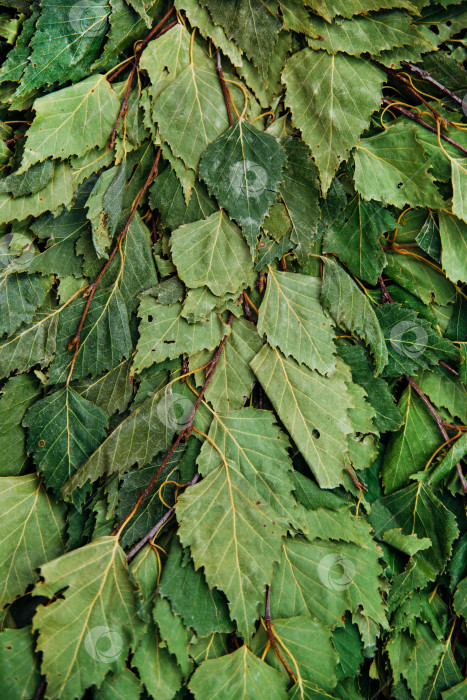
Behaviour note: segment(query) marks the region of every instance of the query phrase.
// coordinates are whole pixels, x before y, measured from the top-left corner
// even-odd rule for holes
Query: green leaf
[[[174,156],[181,158],[187,167],[196,170],[201,156],[209,144],[228,128],[228,121],[222,92],[213,62],[199,48],[193,55],[189,65],[182,70],[171,84],[169,89],[164,90],[154,104],[152,115],[158,126],[163,140],[169,143]]]
[[[173,405],[171,388],[166,391],[162,390],[155,393],[148,398],[120,422],[80,468],[71,480],[65,486],[62,493],[65,498],[69,496],[74,489],[84,485],[87,480],[94,481],[101,476],[115,472],[126,473],[134,463],[139,463],[140,467],[146,464],[161,451],[167,450],[171,444],[175,429],[167,419],[169,414],[167,406]]]
[[[309,258],[311,245],[318,236],[318,223],[321,213],[318,201],[319,195],[318,172],[305,143],[290,136],[283,144],[287,160],[286,166],[283,173],[280,193],[292,225],[292,242],[296,244],[295,253],[300,264],[305,265]]]
[[[374,425],[380,432],[384,432],[388,430],[397,430],[400,426],[402,422],[402,417],[397,407],[386,383],[383,379],[374,376],[373,366],[370,359],[364,349],[356,346],[347,345],[338,347],[338,354],[351,369],[353,381],[363,387],[367,395],[366,399],[373,408],[376,414],[373,418]]]
[[[259,229],[277,194],[282,169],[285,164],[285,154],[278,140],[272,135],[259,131],[243,119],[239,119],[234,125],[208,146],[200,162],[200,175],[221,206],[225,207],[229,215],[240,225],[253,254]]]
[[[330,629],[318,621],[302,616],[282,619],[273,619],[272,624],[275,634],[287,650],[285,657],[300,682],[304,680],[313,682],[323,689],[330,690],[337,684],[336,669],[338,657],[331,641]],[[274,650],[270,649],[266,656],[267,661],[278,670],[284,670]]]
[[[282,529],[274,521],[274,514],[262,498],[255,486],[248,481],[234,462],[225,460],[222,464],[211,470],[200,483],[193,486],[178,498],[176,512],[179,525],[179,536],[184,546],[189,546],[196,568],[203,566],[208,585],[214,586],[224,592],[228,598],[231,617],[235,619],[241,636],[250,637],[260,604],[264,598],[265,586],[271,581],[273,566],[279,559]]]
[[[454,194],[453,195],[453,205],[452,210],[454,215],[466,222],[467,220],[467,200],[466,196],[467,180],[467,158],[453,158],[451,161],[451,174]]]
[[[440,443],[440,432],[432,416],[409,384],[399,400],[398,407],[404,421],[402,427],[392,434],[385,453],[381,473],[386,493],[390,493],[405,485],[411,475],[424,469],[425,465]]]
[[[128,669],[124,669],[119,675],[110,674],[106,676],[99,690],[95,692],[94,696],[96,700],[121,700],[122,697],[128,700],[138,700],[142,690],[141,684],[138,678]]]
[[[216,411],[227,411],[239,409],[244,406],[246,398],[250,395],[255,379],[249,365],[262,346],[262,342],[252,324],[243,318],[233,320],[231,327],[231,332],[226,341],[223,352],[216,367],[216,371],[207,388],[205,395],[208,401],[212,404]]]
[[[376,368],[375,375],[379,375],[388,362],[388,352],[377,316],[370,301],[339,265],[330,259],[325,259],[325,276],[322,288],[321,299],[324,306],[332,315],[337,324],[355,333],[368,344],[374,356]]]
[[[172,257],[181,278],[189,288],[207,286],[217,297],[227,293],[235,293],[243,288],[253,272],[253,264],[251,256],[239,229],[230,220],[222,210],[201,221],[185,225],[173,232],[171,240]]]
[[[253,696],[259,700],[286,700],[287,696],[286,687],[286,678],[266,663],[257,658],[246,646],[242,646],[234,652],[216,659],[204,661],[195,672],[189,683],[189,687],[197,700],[202,700],[213,693],[223,700],[245,700]]]
[[[354,404],[345,383],[349,378],[349,369],[341,362],[337,363],[335,372],[330,376],[322,376],[315,370],[311,370],[266,345],[254,359],[251,366],[274,407],[322,488],[332,488],[342,483],[344,463],[344,453],[348,450],[346,437],[352,430],[347,411]]]
[[[396,11],[386,11],[344,20],[340,19],[330,24],[323,19],[311,18],[306,32],[311,38],[308,43],[312,49],[323,49],[329,53],[334,54],[341,52],[352,55],[358,55],[368,52],[374,55],[391,48],[406,45],[426,45],[426,40],[423,35],[411,21],[411,17],[404,12]]]
[[[46,303],[35,315],[29,324],[23,324],[15,334],[0,342],[0,375],[6,377],[15,369],[22,372],[37,364],[43,367],[51,361],[55,350],[58,319],[63,307],[59,309],[51,307],[50,303]]]
[[[200,181],[195,182],[189,202],[186,204],[181,185],[172,169],[167,168],[155,179],[150,191],[150,204],[160,212],[162,224],[169,229],[173,230],[184,224],[192,223],[212,214],[218,209],[210,198],[204,185]]]
[[[123,358],[128,358],[132,348],[128,320],[128,312],[118,286],[112,289],[98,289],[93,298],[81,332],[78,350],[73,367],[73,379],[81,379],[88,376],[96,377],[105,370],[113,369]],[[57,336],[57,351],[49,372],[49,382],[53,384],[66,382],[74,354],[74,349],[68,350],[68,344],[76,333],[87,299],[82,297],[72,301],[63,312],[60,318]]]
[[[331,8],[325,0],[307,0],[306,4],[311,6],[315,12],[323,17],[330,22],[337,14],[347,18],[357,14],[383,9],[399,7],[410,11],[414,11],[416,5],[408,0],[334,0]]]
[[[418,370],[436,364],[441,360],[449,363],[452,360],[456,360],[458,356],[457,348],[449,341],[441,337],[426,320],[420,317],[417,313],[398,304],[394,303],[377,307],[376,313],[386,344],[388,352],[388,363],[384,371],[385,376],[398,376],[402,374],[412,374]]]
[[[467,387],[455,377],[447,372],[440,373],[431,371],[424,371],[417,375],[417,382],[422,390],[428,397],[433,404],[438,407],[447,409],[453,417],[458,417],[463,425],[467,423]]]
[[[464,695],[467,688],[467,680],[463,680],[455,686],[449,689],[442,693],[443,700],[462,700],[463,695]]]
[[[303,139],[309,146],[319,169],[323,195],[328,191],[333,177],[341,161],[347,158],[352,148],[357,145],[358,138],[364,129],[368,126],[371,114],[378,109],[381,99],[381,88],[384,78],[383,73],[377,68],[359,59],[341,54],[331,56],[324,52],[315,52],[309,49],[304,49],[288,60],[283,75],[283,81],[286,85],[286,104],[291,110],[294,123],[301,131]]]
[[[198,636],[206,636],[212,632],[231,632],[232,624],[229,618],[226,598],[215,589],[209,589],[203,574],[200,570],[196,571],[192,562],[176,539],[172,542],[167,561],[165,565],[159,587],[160,594],[169,600],[172,610],[183,619],[185,625],[192,628]]]
[[[402,208],[406,205],[437,208],[442,208],[444,203],[434,183],[433,177],[429,172],[429,164],[426,160],[423,148],[417,140],[415,127],[409,123],[403,122],[391,126],[381,133],[371,137],[360,139],[355,154],[355,187],[365,200],[376,200]]]
[[[210,440],[203,445],[197,461],[200,473],[205,476],[219,465],[219,455],[229,462],[235,463],[238,469],[248,482],[253,484],[263,503],[267,504],[268,514],[274,517],[275,523],[286,528],[288,523],[296,523],[298,518],[296,503],[292,495],[293,484],[290,477],[291,463],[287,452],[288,442],[286,438],[274,424],[273,415],[269,412],[251,408],[245,408],[240,410],[214,414],[209,433]]]
[[[58,5],[51,0],[44,0],[41,4],[41,12],[31,44],[31,53],[17,94],[24,95],[34,89],[57,82],[62,83],[68,80],[77,81],[87,75],[91,64],[97,56],[107,29],[107,20],[110,10],[107,0],[96,0],[91,4],[80,1],[72,5]]]
[[[465,263],[465,249],[467,245],[467,224],[456,216],[440,210],[439,215],[439,228],[442,248],[441,257],[442,266],[445,271],[448,278],[453,282],[463,281],[467,279],[467,266]]]
[[[166,646],[170,653],[175,657],[184,677],[190,675],[193,670],[193,662],[188,653],[188,644],[192,633],[184,627],[180,617],[174,614],[167,599],[157,597],[154,607],[153,616]]]
[[[287,539],[283,542],[281,564],[277,567],[271,589],[271,609],[274,617],[289,618],[302,615],[320,620],[325,625],[332,626],[341,624],[341,618],[346,610],[354,612],[361,607],[365,616],[375,623],[387,627],[379,580],[382,570],[378,562],[380,554],[367,529],[366,546],[340,540],[315,539],[311,541],[302,536]],[[340,529],[345,536],[345,527]]]
[[[127,408],[132,396],[133,390],[131,381],[130,366],[130,361],[122,361],[115,368],[95,379],[88,379],[75,383],[72,388],[85,399],[98,407],[109,417],[117,411],[121,413]]]
[[[34,654],[34,639],[31,632],[31,626],[15,629],[4,629],[0,634],[0,672],[2,679],[2,690],[10,700],[24,700],[24,698],[33,698],[38,689],[40,682],[40,673],[37,658]]]
[[[101,537],[87,545],[68,553],[41,567],[41,580],[34,589],[34,595],[55,598],[47,605],[39,605],[33,620],[33,630],[39,632],[37,648],[43,655],[41,670],[47,677],[48,696],[68,700],[84,694],[85,689],[94,684],[99,687],[109,669],[117,673],[123,670],[130,645],[135,645],[144,629],[137,615],[135,588],[128,571],[124,553],[115,537]],[[106,607],[102,607],[102,599],[106,600]]]
[[[267,76],[269,64],[281,25],[280,19],[276,15],[277,5],[274,1],[268,2],[261,2],[261,0],[239,0],[233,4],[227,0],[202,0],[202,4],[207,7],[215,24],[221,25],[229,38],[234,40],[237,45],[255,64],[259,69],[263,79]]]
[[[30,275],[26,273],[11,272],[0,278],[0,335],[6,334],[11,335],[21,323],[27,323],[31,321],[37,308],[43,303],[45,296],[52,284],[52,279],[44,278],[39,275]]]
[[[397,224],[395,220],[389,212],[373,202],[367,203],[357,195],[349,203],[333,222],[326,234],[323,250],[337,255],[348,267],[353,274],[372,284],[376,284],[386,263],[386,257],[379,240],[383,234],[395,228]]]
[[[36,569],[46,562],[61,554],[64,549],[65,508],[51,500],[35,474],[23,476],[0,478],[0,491],[2,495],[3,509],[0,518],[0,523],[4,536],[0,545],[1,563],[1,577],[2,583],[0,601],[2,608],[24,592],[25,588],[37,579]]]
[[[203,349],[213,349],[219,344],[224,334],[228,333],[229,327],[223,324],[217,314],[211,313],[206,322],[188,323],[182,316],[183,307],[179,302],[169,306],[158,303],[154,298],[147,296],[142,296],[138,313],[141,319],[139,331],[140,335],[133,367],[136,373],[156,362],[176,358],[182,353],[189,355]]]
[[[28,428],[27,452],[32,453],[38,470],[44,474],[46,484],[57,494],[66,481],[71,478],[79,467],[100,443],[104,437],[107,424],[107,418],[101,409],[83,398],[68,386],[37,402],[29,409],[22,423]]]
[[[16,220],[22,221],[31,215],[36,217],[45,212],[50,211],[54,211],[61,205],[68,205],[72,199],[73,193],[73,186],[70,166],[66,163],[60,163],[56,162],[54,165],[54,172],[52,177],[44,188],[38,192],[14,198],[9,192],[0,192],[0,223]]]
[[[267,288],[259,311],[258,324],[258,334],[265,334],[270,345],[279,348],[285,355],[294,357],[297,362],[306,364],[312,370],[316,369],[323,374],[331,374],[335,367],[335,348],[333,340],[334,336],[329,317],[325,314],[320,304],[321,282],[318,278],[284,272],[276,272],[269,266]]]
[[[26,441],[26,431],[21,425],[23,417],[29,406],[41,395],[37,380],[29,375],[23,375],[9,378],[3,387],[0,402],[0,475],[5,476],[15,476],[20,474],[27,464]]]
[[[103,75],[94,75],[79,83],[39,98],[34,102],[35,118],[28,132],[20,172],[26,171],[29,166],[50,156],[58,156],[63,159],[71,155],[83,155],[92,147],[102,147],[109,137],[119,110],[119,102],[117,96]],[[77,132],[75,123],[82,123],[82,127]]]
[[[432,546],[425,550],[417,552],[411,559],[413,574],[413,580],[411,587],[423,586],[437,577],[439,571],[443,570],[451,553],[451,547],[458,534],[455,516],[441,502],[433,493],[431,489],[420,483],[408,486],[373,503],[370,519],[375,531],[375,536],[380,537],[388,530],[401,527],[403,534],[415,534],[420,538],[427,538],[431,540]]]
[[[165,648],[161,647],[160,635],[152,622],[147,628],[132,658],[132,664],[138,671],[144,685],[151,695],[161,700],[172,700],[182,684],[182,673],[174,657]]]

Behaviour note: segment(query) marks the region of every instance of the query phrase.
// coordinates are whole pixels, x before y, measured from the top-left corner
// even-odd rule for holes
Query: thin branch
[[[460,376],[459,372],[443,361],[441,360],[439,360],[439,364],[447,370],[453,374],[458,377]]]
[[[150,539],[152,539],[171,517],[175,511],[175,507],[173,505],[158,522],[130,551],[127,556],[127,562],[131,561],[134,557]],[[200,477],[199,473],[197,473],[184,485],[187,487],[194,485],[198,481]]]
[[[75,349],[74,355],[72,361],[69,377],[70,378],[79,348],[80,335],[91,303],[99,283],[104,275],[127,233],[132,220],[145,193],[152,181],[157,170],[161,152],[160,147],[157,152],[155,160],[147,179],[134,202],[130,215],[124,227],[117,238],[114,246],[107,260],[95,280],[86,290],[87,300],[75,335],[68,345],[69,350]]]
[[[437,112],[422,95],[419,94],[417,90],[413,88],[409,81],[403,76],[396,71],[384,65],[375,59],[370,57],[370,61],[384,71],[390,76],[404,85],[404,87],[428,108],[434,116],[436,120],[439,120],[443,125],[452,123]]]
[[[437,89],[457,103],[462,106],[464,102],[463,100],[451,91],[430,75],[430,73],[423,69],[413,64],[408,61],[401,61],[401,65],[406,68],[419,77],[429,83],[435,86]]]
[[[147,486],[140,493],[132,509],[128,515],[112,533],[114,535],[118,534],[133,515],[150,492],[156,482],[179,444],[184,436],[191,434],[195,415],[213,376],[228,336],[226,334],[221,341],[211,362],[206,374],[206,378],[202,388],[192,409],[186,423],[180,432],[156,473]],[[227,324],[231,325],[234,317],[231,312]]]
[[[429,400],[421,390],[413,378],[406,374],[406,379],[423,402],[435,420],[445,441],[449,441],[449,437],[445,429],[445,424],[443,420]],[[459,461],[456,466],[459,476],[461,482],[463,487],[464,493],[467,493],[467,481],[463,474],[461,465]]]
[[[381,287],[382,293],[382,302],[385,303],[393,303],[393,299],[388,291],[383,279],[382,274],[379,279],[379,283]]]
[[[43,678],[34,696],[34,700],[41,700],[44,694],[46,687],[46,680],[47,679]]]
[[[109,140],[109,147],[113,148],[115,144],[117,130],[120,122],[127,109],[129,97],[134,76],[140,59],[143,52],[147,45],[174,10],[174,5],[169,10],[148,35],[147,37],[140,42],[135,53],[135,59],[129,76],[127,82],[127,87],[125,93],[124,99],[121,106]],[[160,36],[177,23],[177,19],[161,32],[156,38]],[[112,80],[113,80],[118,73],[117,73],[112,76]]]
[[[289,676],[296,682],[296,678],[293,672],[285,660],[276,643],[271,620],[270,603],[270,586],[267,584],[266,589],[265,614],[264,618],[268,640],[275,652],[280,662]]]
[[[387,98],[383,98],[383,103],[398,111],[425,128],[430,131],[436,134],[438,133],[437,129],[433,127],[409,110],[396,103],[393,102]],[[467,154],[467,148],[455,141],[445,134],[440,131],[440,137],[447,142],[456,147],[465,154]]]
[[[228,118],[229,126],[233,126],[233,121],[231,108],[230,101],[229,93],[224,77],[221,64],[221,57],[219,49],[217,49],[216,58],[216,68],[219,80],[222,90],[226,107]]]
[[[28,134],[24,133],[15,136],[9,139],[4,141],[4,144],[7,146],[14,143],[18,140],[26,136]]]

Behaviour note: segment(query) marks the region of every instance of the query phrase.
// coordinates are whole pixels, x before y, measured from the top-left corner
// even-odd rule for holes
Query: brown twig
[[[4,144],[7,146],[14,143],[21,138],[25,137],[28,134],[24,133],[15,136],[9,139],[4,141]]]
[[[439,82],[434,78],[425,70],[413,64],[408,61],[401,61],[401,65],[409,70],[416,75],[417,75],[423,80],[433,85],[441,92],[450,98],[457,103],[462,106],[463,104],[463,100]]]
[[[396,80],[403,84],[406,89],[412,94],[430,110],[437,121],[438,120],[444,125],[448,124],[452,125],[452,123],[437,112],[422,95],[419,94],[417,90],[413,88],[409,81],[403,76],[396,71],[384,65],[375,59],[370,57],[370,61]]]
[[[229,93],[224,77],[221,64],[221,57],[219,49],[217,49],[216,58],[216,68],[219,80],[222,90],[226,107],[228,118],[229,126],[233,126],[233,121],[231,108],[230,101]]]
[[[271,619],[270,602],[270,586],[267,584],[266,589],[265,614],[264,619],[268,640],[275,652],[277,657],[287,673],[295,683],[296,682],[296,678],[293,672],[285,660],[276,643]]]
[[[34,696],[34,700],[41,700],[44,694],[46,687],[46,680],[47,679],[43,678]]]
[[[244,308],[246,318],[252,323],[254,324],[255,323],[252,315],[250,306],[246,297],[242,292],[242,294],[240,298]]]
[[[150,492],[177,447],[185,435],[191,435],[194,418],[212,378],[223,350],[226,341],[228,336],[226,334],[222,339],[211,361],[209,368],[206,373],[206,378],[195,403],[183,428],[180,432],[156,473],[147,486],[140,493],[129,515],[133,515]],[[128,515],[115,529],[112,534],[115,535],[119,533],[130,517]],[[231,325],[234,317],[231,312],[227,324]]]
[[[132,220],[142,199],[154,176],[157,171],[159,161],[161,154],[161,149],[159,148],[153,165],[146,181],[135,200],[128,219],[124,227],[117,238],[115,244],[104,265],[94,281],[86,290],[87,300],[75,335],[68,345],[69,350],[74,349],[74,353],[69,376],[70,378],[79,348],[80,335],[91,303],[99,283],[104,275],[127,233]]]
[[[398,111],[409,118],[422,126],[433,133],[438,134],[437,129],[426,122],[409,110],[396,103],[393,102],[387,98],[383,98],[383,103]],[[452,145],[456,147],[465,154],[467,154],[467,148],[455,141],[445,134],[440,131],[439,136],[444,140]]]
[[[382,293],[382,303],[393,303],[393,299],[388,291],[383,279],[382,274],[379,279],[379,283],[381,287]]]
[[[173,505],[158,522],[131,550],[126,557],[129,563],[134,557],[150,539],[152,539],[157,533],[171,517],[175,511],[175,507]],[[183,486],[187,487],[193,485],[198,481],[200,477],[199,473],[197,473]]]
[[[445,428],[445,424],[443,420],[429,400],[418,386],[414,379],[410,376],[406,374],[406,379],[423,402],[435,420],[445,441],[450,440]],[[464,493],[467,493],[467,481],[463,474],[461,465],[459,461],[456,466],[459,476],[461,482],[463,487]]]
[[[443,361],[441,360],[439,360],[439,364],[445,368],[447,370],[453,374],[458,377],[460,376],[459,372]]]
[[[135,53],[135,59],[129,76],[127,81],[127,85],[124,98],[111,133],[109,141],[109,147],[113,148],[115,144],[117,130],[120,122],[128,107],[128,101],[134,76],[140,59],[143,52],[147,45],[174,10],[174,5],[169,10],[148,35],[147,37],[140,42]],[[165,28],[156,38],[160,36],[177,23],[176,19],[175,21]],[[119,72],[117,72],[110,78],[113,80]]]
[[[345,467],[345,471],[348,473],[354,484],[360,491],[368,491],[368,486],[364,482],[360,481],[350,469],[346,466]]]

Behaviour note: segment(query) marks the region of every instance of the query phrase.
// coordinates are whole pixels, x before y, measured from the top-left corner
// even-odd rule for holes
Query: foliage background
[[[1,0],[0,161],[0,492],[2,500],[0,558],[0,691],[8,699],[210,698],[459,700],[466,697],[467,526],[465,510],[467,269],[465,3],[453,0],[181,0],[69,0]]]

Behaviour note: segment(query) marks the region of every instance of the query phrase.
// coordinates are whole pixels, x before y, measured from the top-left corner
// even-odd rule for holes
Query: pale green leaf
[[[286,700],[287,696],[286,687],[286,679],[281,674],[266,663],[255,656],[246,646],[242,646],[234,652],[226,656],[205,661],[198,668],[190,681],[189,686],[197,700],[203,700],[210,695],[214,695],[221,700],[275,700]]]
[[[53,598],[53,602],[39,606],[33,619],[33,629],[39,632],[37,648],[42,654],[42,671],[47,677],[47,694],[51,699],[70,700],[83,695],[86,688],[94,684],[99,687],[110,669],[117,673],[123,670],[130,645],[134,647],[144,629],[137,615],[137,597],[127,567],[125,555],[116,537],[101,537],[87,545],[68,553],[41,567],[41,580],[34,589],[34,595]]]
[[[332,56],[324,52],[315,52],[310,49],[304,49],[288,60],[283,75],[283,81],[286,85],[286,104],[291,109],[294,124],[301,130],[303,139],[310,148],[319,170],[323,194],[327,192],[340,162],[347,158],[351,149],[355,146],[362,131],[368,126],[371,114],[378,109],[381,99],[381,87],[385,76],[378,68],[357,58],[339,54]]]
[[[252,362],[251,366],[274,407],[322,488],[332,488],[342,483],[344,463],[344,454],[347,450],[346,436],[353,430],[347,412],[353,404],[345,383],[349,378],[350,372],[343,362],[338,362],[335,372],[330,376],[322,376],[316,370],[312,370],[283,355],[276,349],[265,346]]]
[[[0,675],[2,679],[2,691],[9,700],[21,700],[33,698],[38,689],[40,682],[40,672],[37,658],[34,654],[34,639],[29,625],[18,629],[4,629],[0,634]]]
[[[189,288],[207,286],[216,296],[239,291],[245,286],[253,271],[253,262],[247,246],[239,229],[222,210],[203,220],[190,224],[186,224],[172,233],[171,241],[172,257],[181,278]]]
[[[451,161],[451,174],[454,194],[453,195],[453,204],[452,211],[457,217],[465,222],[467,221],[467,158],[453,158]]]
[[[415,127],[407,122],[401,122],[388,128],[380,134],[360,140],[355,155],[355,187],[365,200],[373,199],[402,208],[406,205],[437,208],[443,207],[444,203],[434,183],[423,148],[417,140]]]
[[[325,313],[320,303],[321,280],[307,275],[301,275],[285,272],[278,272],[269,267],[267,288],[259,310],[258,325],[258,334],[265,334],[270,345],[279,348],[285,355],[292,356],[300,363],[305,363],[311,370],[315,369],[324,374],[332,373],[335,367],[335,346],[333,341],[334,335],[330,319]]]
[[[231,617],[236,620],[240,634],[245,637],[251,636],[261,603],[264,599],[265,587],[271,581],[274,562],[279,561],[282,529],[274,521],[274,514],[262,498],[256,487],[244,477],[240,469],[234,462],[226,461],[219,466],[211,470],[201,482],[189,488],[178,498],[176,509],[180,538],[184,546],[189,546],[196,568],[203,566],[208,585],[214,586],[224,592],[228,598]]]
[[[448,278],[455,283],[467,280],[467,223],[456,216],[441,210],[439,213],[439,227],[442,247],[441,258],[442,265]]]
[[[35,118],[28,132],[20,171],[25,171],[29,166],[50,156],[58,156],[63,159],[73,155],[81,156],[94,147],[102,147],[109,137],[118,113],[119,105],[118,97],[103,75],[94,75],[81,82],[39,98],[34,102]],[[80,123],[80,129],[75,127]]]

